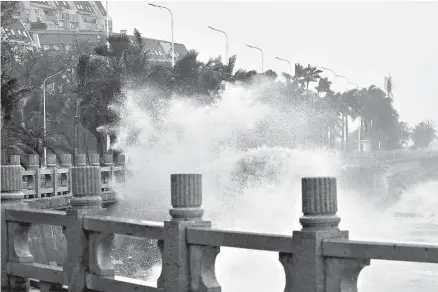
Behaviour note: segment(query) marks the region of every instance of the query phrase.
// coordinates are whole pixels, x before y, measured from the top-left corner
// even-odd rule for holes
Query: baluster
[[[23,223],[9,222],[6,227],[7,229],[7,235],[8,245],[7,249],[8,255],[8,261],[12,263],[30,263],[34,260],[32,255],[30,251],[29,240],[29,231],[32,225],[28,223]],[[19,292],[24,291],[28,292],[30,287],[29,279],[17,276],[9,276],[9,287],[10,291],[15,291]]]
[[[116,197],[116,193],[114,189],[114,183],[113,185],[114,177],[114,170],[113,155],[111,154],[105,154],[104,159],[104,166],[110,168],[110,171],[108,172],[103,173],[103,177],[104,183],[108,183],[108,187],[104,190],[107,195],[106,197],[108,201],[114,201]]]
[[[156,285],[166,291],[178,292],[181,291],[220,291],[221,289],[215,277],[214,269],[213,268],[216,256],[219,252],[219,248],[215,247],[207,247],[195,245],[188,247],[186,239],[186,230],[190,227],[196,227],[211,228],[211,221],[203,221],[202,197],[202,176],[199,174],[173,174],[171,177],[171,197],[172,209],[170,209],[171,221],[164,221],[164,236],[162,273]]]
[[[24,209],[29,206],[25,203],[18,202],[14,203],[9,201],[7,204],[2,202],[1,207],[1,274],[1,283],[2,291],[9,291],[11,281],[14,285],[14,287],[24,286],[25,289],[27,286],[27,280],[14,277],[9,277],[7,271],[7,264],[9,260],[9,256],[10,254],[14,255],[13,251],[11,251],[11,246],[19,248],[19,244],[15,245],[16,242],[23,242],[23,240],[20,241],[20,236],[18,236],[18,241],[17,241],[14,230],[17,231],[21,231],[17,228],[17,223],[7,223],[5,215],[7,209]],[[19,255],[23,255],[23,261],[30,260],[29,256],[30,252],[24,257],[25,253]],[[26,230],[20,229],[26,236]],[[26,251],[26,245],[21,249]],[[13,236],[10,236],[11,232]],[[24,241],[24,245],[27,243]]]
[[[123,168],[118,172],[116,176],[116,180],[118,183],[125,184],[126,180],[126,156],[123,154],[118,154],[116,158],[116,166]]]
[[[65,176],[67,180],[68,190],[67,195],[71,194],[72,190],[72,186],[71,171],[72,164],[71,160],[72,158],[71,154],[64,154],[62,158],[62,168],[68,169],[68,172]]]
[[[114,267],[111,259],[111,255],[112,243],[114,238],[114,234],[105,233],[97,232],[92,232],[89,236],[89,273],[99,276],[115,276]]]
[[[51,186],[53,189],[53,196],[57,196],[58,194],[58,184],[57,169],[56,158],[56,154],[48,154],[47,157],[47,167],[48,169],[52,169],[51,180]]]
[[[32,170],[34,171],[33,178],[33,188],[35,191],[35,196],[33,197],[37,198],[39,197],[40,181],[40,176],[39,159],[39,155],[35,154],[31,154],[30,156],[29,154],[29,163],[28,170]]]
[[[89,267],[87,263],[89,258],[89,238],[82,228],[82,220],[84,215],[91,214],[102,214],[101,181],[101,171],[98,156],[91,156],[90,160],[93,165],[89,166],[86,165],[86,157],[82,154],[78,154],[76,161],[76,166],[71,168],[72,180],[72,187],[71,209],[67,211],[68,222],[66,231],[67,249],[67,259],[64,270],[69,288],[69,292],[81,292],[85,290],[85,275]]]
[[[107,173],[108,177],[108,181],[110,185],[110,189],[112,189],[112,184],[114,177],[114,167],[113,158],[112,154],[105,154],[104,159],[104,166],[110,168],[110,171]]]

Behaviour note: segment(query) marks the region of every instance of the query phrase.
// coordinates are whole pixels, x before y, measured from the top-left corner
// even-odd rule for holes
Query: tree
[[[14,21],[13,17],[16,12],[18,12],[18,1],[1,1],[1,26],[4,27],[14,22]]]
[[[303,71],[302,74],[302,78],[304,84],[305,84],[307,91],[309,88],[309,84],[313,82],[316,82],[321,78],[319,74],[323,72],[315,67],[314,67],[309,64]]]
[[[431,120],[427,120],[421,122],[415,126],[412,132],[412,138],[415,146],[419,148],[427,148],[433,140],[437,138],[437,132],[435,123]]]
[[[328,80],[328,77],[324,78],[320,78],[318,82],[318,85],[314,88],[317,90],[317,94],[320,95],[320,93],[327,93],[331,90],[331,86],[332,82]]]
[[[82,124],[97,138],[98,151],[102,158],[105,151],[104,147],[105,143],[105,133],[100,132],[99,129],[104,126],[114,125],[118,120],[117,114],[111,109],[110,105],[119,103],[121,93],[121,83],[114,60],[99,56],[93,55],[89,56],[85,55],[80,57],[76,71],[78,82],[77,93],[79,97],[80,115]]]
[[[1,77],[1,97],[2,119],[5,124],[11,123],[18,104],[25,94],[26,94],[32,89],[28,87],[21,87],[18,80],[14,78],[9,77],[5,72],[2,72]]]

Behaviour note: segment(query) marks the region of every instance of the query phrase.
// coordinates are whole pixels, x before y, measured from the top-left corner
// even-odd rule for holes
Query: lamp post
[[[46,147],[45,143],[46,145],[46,82],[48,79],[53,77],[63,72],[61,71],[52,75],[51,75],[44,79],[43,84],[43,141],[44,145],[43,150],[43,161],[44,165],[42,166],[46,166],[47,151]]]
[[[290,60],[289,62],[288,60],[277,57],[274,57],[277,59],[281,61],[287,62],[289,66],[289,73],[292,77],[292,72]]]
[[[173,15],[170,9],[166,7],[158,5],[151,3],[147,3],[151,6],[158,8],[164,9],[168,11],[169,11],[171,18],[171,33],[172,51],[172,66],[173,68],[175,64],[175,60],[174,43],[174,24]]]
[[[257,47],[253,46],[247,44],[246,46],[250,48],[255,49],[260,51],[262,55],[261,69],[261,73],[265,72],[264,71],[264,66],[263,68],[264,62],[264,55],[263,50]]]
[[[207,27],[214,31],[220,32],[220,33],[224,34],[224,35],[226,39],[225,57],[225,60],[228,61],[228,38],[227,34],[223,31],[212,27],[210,26]]]
[[[106,42],[108,50],[110,49],[110,45],[108,41],[109,35],[109,19],[108,4],[108,0],[106,2],[106,38],[107,38]]]
[[[356,86],[357,90],[359,90],[359,85],[353,82],[347,81],[348,83]]]

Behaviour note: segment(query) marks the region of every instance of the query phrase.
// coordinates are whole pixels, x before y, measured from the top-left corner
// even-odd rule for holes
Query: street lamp
[[[246,46],[250,48],[255,49],[260,51],[262,55],[261,69],[261,73],[265,72],[264,71],[263,65],[264,63],[264,55],[263,50],[257,47],[253,46],[247,44]]]
[[[173,68],[175,64],[175,60],[174,43],[174,24],[173,15],[170,9],[166,7],[158,5],[151,3],[147,3],[151,6],[158,8],[165,9],[168,11],[169,11],[171,18],[171,32],[172,50],[172,66]]]
[[[227,34],[223,31],[218,29],[216,29],[210,26],[208,26],[211,30],[219,32],[225,35],[226,41],[225,59],[228,63],[228,38]]]
[[[43,140],[44,146],[43,150],[44,166],[46,166],[47,151],[46,146],[46,86],[46,82],[48,79],[60,74],[62,71],[59,72],[52,75],[51,75],[44,79],[43,84]]]
[[[109,19],[108,4],[108,0],[106,2],[106,39],[107,37],[106,42],[107,47],[108,51],[110,49],[110,45],[108,40],[109,36]]]
[[[357,90],[359,90],[359,85],[353,82],[348,81],[348,83],[356,86]]]
[[[331,69],[325,67],[321,67],[321,69],[327,70],[332,72],[334,75],[333,88],[334,90],[332,91],[336,92],[336,88],[335,90],[336,87],[335,86],[337,77],[336,79],[336,75],[337,76],[335,72]]]
[[[292,77],[292,72],[290,60],[289,62],[288,60],[277,57],[274,57],[277,59],[281,61],[287,62],[289,65],[289,72]]]

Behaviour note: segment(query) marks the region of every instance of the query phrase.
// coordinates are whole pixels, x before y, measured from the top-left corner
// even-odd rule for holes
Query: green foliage
[[[419,148],[427,148],[433,140],[437,138],[437,133],[436,126],[434,122],[430,120],[426,120],[428,121],[423,121],[416,125],[413,130],[412,133],[412,138],[415,146]]]
[[[13,22],[13,17],[19,8],[17,4],[19,3],[16,1],[1,1],[1,26],[4,27],[9,24]]]
[[[44,143],[55,151],[70,151],[73,143],[73,119],[77,112],[80,113],[82,125],[95,135],[98,141],[100,154],[102,154],[104,134],[98,130],[118,124],[118,116],[112,109],[124,100],[122,88],[136,89],[146,85],[158,92],[149,94],[150,102],[158,98],[171,98],[175,95],[190,97],[201,103],[210,103],[219,97],[219,93],[224,89],[224,81],[244,86],[249,86],[262,80],[275,81],[278,77],[276,72],[269,70],[259,75],[256,71],[235,70],[236,56],[232,56],[224,64],[220,57],[201,62],[198,57],[199,53],[193,50],[178,58],[173,68],[166,64],[156,64],[151,62],[149,54],[139,31],[135,29],[133,36],[113,35],[108,38],[106,43],[97,44],[76,42],[72,44],[70,51],[50,51],[32,52],[15,50],[2,43],[2,55],[8,56],[2,74],[2,115],[9,123],[5,132],[16,137],[2,137],[11,148],[13,143],[20,146],[23,151],[40,153]],[[316,143],[328,145],[333,149],[336,145],[336,138],[340,138],[343,144],[348,142],[348,117],[354,120],[361,117],[363,139],[370,139],[375,150],[379,145],[386,149],[399,148],[402,142],[409,138],[409,128],[398,120],[398,114],[392,104],[392,79],[386,78],[385,91],[373,85],[367,88],[342,92],[333,92],[328,78],[321,78],[322,71],[309,64],[306,68],[297,62],[294,75],[283,73],[286,82],[269,82],[269,90],[262,91],[266,100],[274,100],[287,105],[302,106],[309,107],[315,114],[310,118],[317,128],[315,136],[310,138]],[[64,72],[48,80],[46,86],[47,113],[51,138],[44,142],[42,138],[42,83],[45,78],[59,71]],[[16,113],[20,113],[22,124],[11,122]],[[420,127],[414,136],[418,139],[423,128]],[[316,83],[315,92],[309,89],[312,83]],[[63,133],[56,137],[52,133]]]
[[[7,124],[8,124],[12,121],[14,113],[17,109],[17,105],[26,93],[30,92],[31,89],[28,87],[21,87],[19,83],[18,79],[9,77],[6,72],[2,72],[1,77],[1,95],[2,121]]]

